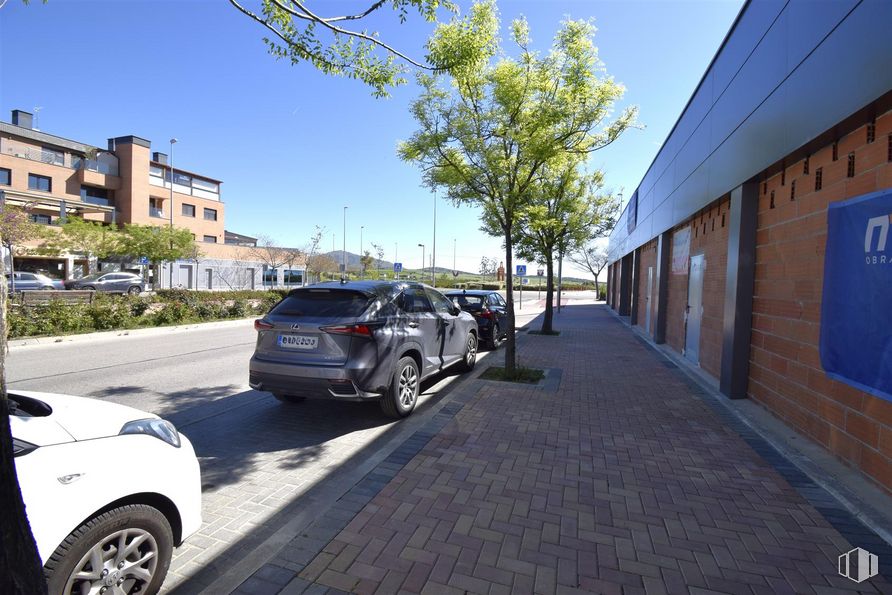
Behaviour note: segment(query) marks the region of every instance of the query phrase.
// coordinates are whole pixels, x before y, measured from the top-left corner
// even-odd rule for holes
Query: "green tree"
[[[0,244],[9,255],[10,263],[10,276],[15,272],[14,261],[17,250],[21,250],[24,243],[44,237],[45,233],[42,226],[31,221],[30,216],[30,208],[11,205],[3,201],[0,205]],[[0,282],[6,283],[0,278]]]
[[[307,258],[306,260],[307,282],[309,283],[313,282],[313,274],[315,273],[318,281],[321,281],[321,274],[322,272],[319,260],[319,249],[325,233],[325,228],[316,224],[314,232],[310,239],[305,250]]]
[[[288,59],[293,65],[306,62],[325,74],[357,79],[371,87],[374,95],[378,97],[389,96],[388,88],[406,83],[405,75],[411,67],[433,71],[438,69],[437,65],[414,59],[381,39],[377,34],[354,28],[353,23],[362,21],[387,6],[397,13],[401,23],[406,21],[411,10],[415,10],[427,22],[435,22],[439,8],[456,13],[456,4],[450,0],[375,0],[364,10],[351,14],[325,14],[334,4],[310,0],[229,0],[230,4],[246,16],[263,26],[272,35],[263,39],[270,53],[278,59]]]
[[[194,254],[195,244],[192,234],[188,229],[165,226],[157,226],[133,224],[126,224],[121,231],[118,253],[123,256],[128,256],[135,260],[145,257],[156,272],[153,277],[155,287],[160,283],[160,272],[159,267],[162,262],[171,262],[185,258],[192,258]]]
[[[9,422],[10,406],[7,396],[5,372],[5,357],[7,349],[7,326],[6,317],[8,298],[5,277],[5,258],[0,253],[0,506],[4,512],[0,516],[0,535],[3,544],[0,550],[0,593],[32,593],[36,595],[45,594],[47,589],[36,545],[29,526],[14,463],[12,436]],[[42,231],[40,227],[30,221],[28,210],[1,202],[0,207],[0,244],[8,250],[12,265],[16,247],[27,241],[39,238]]]
[[[618,201],[611,195],[601,193],[603,175],[599,171],[589,174],[581,173],[577,159],[570,159],[561,164],[546,166],[531,188],[535,203],[524,209],[522,229],[518,243],[518,256],[546,265],[546,302],[541,331],[546,334],[553,331],[554,259],[577,249],[587,241],[604,233],[604,229],[613,227],[619,207]]]
[[[121,234],[116,227],[108,226],[98,222],[87,221],[80,217],[70,216],[60,226],[60,233],[47,236],[38,249],[40,253],[45,254],[76,253],[84,255],[88,263],[89,274],[95,272],[97,261],[119,253]]]
[[[420,129],[398,147],[400,158],[418,165],[424,172],[424,181],[429,187],[443,189],[454,204],[470,203],[481,207],[484,232],[503,238],[506,270],[511,271],[517,228],[525,209],[533,204],[534,188],[545,166],[573,156],[582,157],[613,142],[625,130],[634,124],[638,109],[630,107],[611,120],[611,109],[625,89],[605,75],[594,44],[595,27],[588,21],[563,21],[549,52],[543,56],[530,49],[529,27],[523,18],[513,21],[510,34],[517,48],[517,58],[499,52],[499,20],[492,0],[475,3],[467,16],[439,26],[428,43],[428,52],[434,64],[461,64],[450,69],[447,87],[441,75],[419,74],[421,93],[410,109]],[[514,375],[515,359],[513,288],[507,284],[508,320],[505,366],[507,375]]]
[[[360,258],[360,277],[363,278],[365,274],[369,267],[371,267],[374,262],[374,259],[371,255],[370,250],[365,250]]]
[[[372,242],[371,245],[375,253],[376,258],[375,263],[377,270],[377,278],[380,280],[382,277],[381,267],[385,252],[383,246],[379,244]]]

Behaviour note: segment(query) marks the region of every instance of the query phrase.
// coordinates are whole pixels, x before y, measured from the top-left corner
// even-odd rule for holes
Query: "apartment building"
[[[249,237],[225,231],[225,207],[220,180],[170,165],[167,153],[152,151],[151,141],[132,135],[109,139],[105,149],[53,135],[34,128],[32,113],[13,109],[10,123],[0,121],[0,201],[29,208],[33,221],[52,227],[71,215],[108,225],[140,224],[162,226],[171,224],[191,231],[201,256],[193,260],[167,263],[162,267],[160,282],[163,287],[170,285],[204,289],[252,288],[275,282],[303,280],[303,263],[292,265],[294,270],[272,270],[252,251]],[[32,251],[16,255],[16,269],[44,272],[56,278],[82,277],[88,264],[82,255],[41,256]],[[100,269],[122,267],[151,274],[141,262],[126,263],[99,263]],[[245,242],[232,242],[233,237],[247,238]]]
[[[727,397],[752,399],[888,491],[892,492],[892,314],[888,307],[892,283],[892,261],[886,246],[892,208],[892,37],[878,33],[877,24],[892,22],[892,3],[845,1],[821,3],[795,0],[788,2],[747,2],[621,216],[610,238],[608,304],[652,342],[673,351]]]

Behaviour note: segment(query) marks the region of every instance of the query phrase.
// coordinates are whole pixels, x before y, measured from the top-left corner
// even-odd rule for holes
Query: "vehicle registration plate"
[[[314,337],[302,335],[278,335],[278,346],[283,348],[290,349],[312,350],[318,348],[318,337]]]

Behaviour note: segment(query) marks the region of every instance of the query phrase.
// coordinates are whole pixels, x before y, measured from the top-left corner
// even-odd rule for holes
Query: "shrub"
[[[234,318],[245,318],[248,314],[248,309],[246,301],[237,299],[235,299],[227,308],[227,312],[229,317]]]
[[[158,326],[174,324],[179,324],[189,319],[192,315],[193,311],[188,304],[177,301],[170,301],[163,306],[160,310],[155,313],[153,322]]]
[[[128,297],[131,316],[135,318],[138,318],[144,315],[151,305],[149,299],[143,298],[138,296]]]
[[[125,328],[132,326],[132,311],[130,305],[126,300],[110,296],[97,295],[94,299],[92,304],[88,308],[86,313],[89,317],[93,328],[97,330],[109,330]]]

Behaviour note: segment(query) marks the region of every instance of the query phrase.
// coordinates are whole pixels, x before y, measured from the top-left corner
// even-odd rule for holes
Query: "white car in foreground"
[[[92,399],[45,393],[14,391],[9,393],[16,468],[30,526],[42,560],[51,595],[155,593],[159,590],[169,567],[173,548],[198,529],[201,523],[201,498],[199,466],[192,445],[171,423],[143,411]]]

